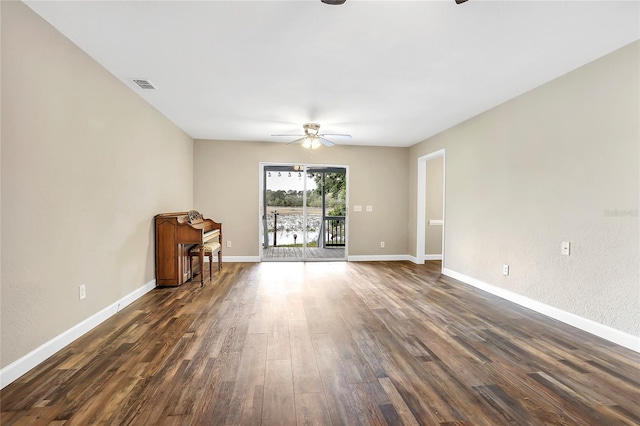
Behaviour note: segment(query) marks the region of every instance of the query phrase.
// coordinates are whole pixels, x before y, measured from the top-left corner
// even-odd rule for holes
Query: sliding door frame
[[[311,258],[306,256],[306,233],[303,234],[303,243],[302,258],[282,259],[276,261],[301,261],[305,262],[320,261],[347,261],[348,257],[349,235],[349,165],[322,164],[271,162],[259,162],[259,192],[258,209],[259,233],[258,237],[259,257],[261,263],[264,259],[264,242],[268,240],[267,230],[265,225],[266,221],[266,207],[264,198],[266,181],[267,168],[280,166],[285,167],[303,166],[303,172],[305,177],[303,195],[303,225],[306,229],[307,223],[307,198],[306,175],[309,169],[337,168],[345,170],[346,188],[345,223],[345,239],[344,256],[340,258],[331,258],[327,259]]]

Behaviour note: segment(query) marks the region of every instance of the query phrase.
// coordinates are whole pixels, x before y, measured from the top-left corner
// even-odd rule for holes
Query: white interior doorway
[[[417,215],[416,256],[417,262],[421,264],[428,260],[442,260],[442,268],[444,268],[445,240],[445,195],[446,159],[445,150],[442,149],[418,158],[417,189]]]
[[[280,163],[260,163],[260,228],[259,244],[261,261],[333,261],[346,260],[348,251],[347,192],[348,167],[338,165],[285,164]]]

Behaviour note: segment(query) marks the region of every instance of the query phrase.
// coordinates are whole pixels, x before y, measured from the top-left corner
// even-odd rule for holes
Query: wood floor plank
[[[307,317],[305,312],[303,300],[299,295],[289,295],[286,299],[287,303],[288,319],[291,320],[301,320],[306,321]]]
[[[311,335],[308,330],[307,322],[299,320],[291,320],[289,323],[291,357],[293,376],[293,386],[296,393],[313,393],[322,391],[322,384],[318,368],[315,351],[312,344]]]
[[[228,382],[233,383],[224,417],[228,418],[231,424],[260,424],[262,413],[263,393],[266,365],[266,354],[267,338],[266,334],[247,334],[246,344],[241,354],[240,361],[233,377],[228,376]]]
[[[390,401],[403,424],[407,426],[417,426],[419,424],[404,400],[397,390],[392,381],[387,376],[379,379],[380,384],[386,393]]]
[[[331,420],[324,392],[319,392],[315,393],[295,394],[295,400],[297,425],[302,426],[322,426],[331,424]]]
[[[271,320],[268,325],[267,360],[291,360],[291,344],[289,328],[289,321],[285,320],[280,319],[276,320]]]
[[[318,366],[322,379],[322,387],[325,392],[327,403],[332,424],[337,425],[342,425],[357,424],[359,420],[358,409],[355,399],[348,382],[342,373],[338,359],[338,356],[333,349],[333,343],[329,334],[312,334],[313,345],[316,355]]]
[[[253,308],[250,315],[250,319],[248,327],[248,333],[268,333],[269,323],[270,299],[263,297],[257,297],[253,304]]]
[[[353,335],[341,318],[336,318],[328,334],[329,340],[319,339],[317,340],[324,343],[323,349],[325,354],[333,359],[342,376],[350,383],[376,382],[377,378],[372,368],[361,351],[358,344],[359,339],[354,339]]]
[[[362,409],[362,414],[361,423],[366,425],[401,424],[400,418],[396,410],[390,402],[390,400],[379,382],[368,382],[351,384],[352,391],[357,398]]]
[[[296,415],[291,360],[267,360],[264,394],[264,398],[261,422],[262,425],[291,425],[296,423]]]
[[[440,274],[439,261],[418,265],[408,262],[229,263],[202,286],[197,282],[150,292],[0,391],[1,425],[198,425],[202,424],[255,425],[288,424],[311,425],[611,425],[640,425],[640,355]]]

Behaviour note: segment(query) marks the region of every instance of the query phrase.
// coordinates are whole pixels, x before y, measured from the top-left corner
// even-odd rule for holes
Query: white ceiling
[[[206,139],[288,142],[293,139],[269,136],[282,133],[300,133],[304,122],[320,122],[320,133],[348,133],[354,136],[350,141],[334,140],[345,145],[410,146],[640,38],[640,1],[501,1],[471,0],[459,6],[453,1],[368,1],[348,0],[343,6],[328,6],[317,0],[277,1],[26,1],[26,4],[193,138]],[[159,88],[155,91],[143,91],[132,83],[131,78],[147,78]]]

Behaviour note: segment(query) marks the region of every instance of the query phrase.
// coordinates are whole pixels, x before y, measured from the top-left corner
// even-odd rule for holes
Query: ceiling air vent
[[[158,89],[147,79],[132,79],[133,82],[142,89],[149,90],[153,90]]]

